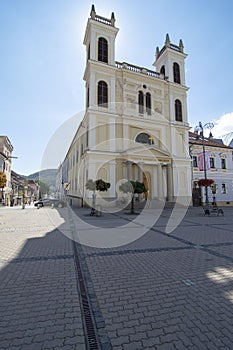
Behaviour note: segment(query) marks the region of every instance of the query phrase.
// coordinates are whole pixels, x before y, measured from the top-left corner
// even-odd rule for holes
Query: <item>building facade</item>
[[[33,180],[28,179],[21,175],[20,175],[13,171],[11,171],[11,184],[12,188],[11,197],[11,206],[19,205],[30,204],[39,198],[39,185]]]
[[[0,171],[6,174],[6,186],[0,190],[0,202],[5,204],[6,205],[10,205],[10,200],[12,191],[11,182],[11,160],[13,149],[13,147],[8,137],[6,136],[0,136]]]
[[[190,153],[192,160],[192,172],[193,176],[192,183],[193,203],[195,206],[202,205],[206,202],[205,193],[205,187],[198,187],[198,181],[204,178],[204,168],[202,158],[200,162],[200,158],[203,154],[203,146],[205,147],[206,161],[206,178],[214,181],[213,185],[208,187],[208,198],[210,203],[216,202],[217,205],[222,206],[232,206],[233,204],[233,148],[213,139],[205,137],[202,139],[197,139],[197,134],[189,132]]]
[[[84,44],[86,48],[86,64],[84,76],[86,95],[86,110],[84,118],[79,126],[65,159],[67,166],[67,188],[66,193],[70,198],[87,201],[91,196],[85,185],[88,179],[102,179],[111,183],[111,188],[103,195],[108,201],[108,205],[122,195],[118,189],[123,180],[137,180],[144,183],[147,189],[147,197],[151,200],[186,203],[191,197],[191,172],[188,142],[188,135],[189,127],[187,113],[187,88],[185,82],[185,53],[181,39],[178,45],[172,44],[167,33],[164,45],[160,50],[157,46],[155,57],[154,70],[115,60],[115,42],[118,30],[115,25],[115,17],[113,12],[109,19],[96,14],[94,6],[92,6],[90,17],[87,22],[84,40]]]

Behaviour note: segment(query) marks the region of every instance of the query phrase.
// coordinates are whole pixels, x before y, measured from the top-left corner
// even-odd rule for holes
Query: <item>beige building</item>
[[[10,205],[10,199],[12,191],[11,184],[11,159],[13,148],[13,147],[10,141],[7,136],[0,136],[0,171],[5,173],[6,177],[6,185],[0,192],[0,201],[7,205]]]
[[[190,153],[192,160],[192,169],[193,177],[192,182],[193,204],[196,206],[205,204],[206,200],[205,187],[198,187],[198,181],[205,178],[203,162],[197,159],[203,155],[203,146],[204,146],[206,158],[206,178],[214,181],[214,185],[207,187],[207,195],[210,203],[216,202],[217,206],[233,206],[233,148],[224,144],[220,138],[218,141],[212,138],[205,137],[197,139],[197,134],[191,132],[189,133]]]
[[[167,34],[164,46],[160,49],[157,47],[152,70],[124,62],[115,61],[115,42],[118,31],[113,12],[110,19],[96,15],[94,6],[92,6],[90,17],[87,22],[84,40],[86,48],[86,65],[84,75],[86,94],[86,102],[85,115],[70,146],[64,162],[67,167],[66,193],[75,204],[80,200],[88,201],[92,194],[84,187],[88,179],[102,179],[111,183],[111,187],[104,195],[107,205],[117,205],[117,201],[122,195],[119,190],[119,185],[126,180],[134,180],[143,181],[148,189],[147,196],[150,200],[186,203],[191,197],[191,172],[188,142],[187,91],[185,80],[185,53],[181,39],[178,45],[172,44]]]

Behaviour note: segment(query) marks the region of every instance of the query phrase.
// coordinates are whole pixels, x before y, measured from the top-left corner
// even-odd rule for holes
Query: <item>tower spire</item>
[[[171,42],[170,39],[168,32],[166,35],[165,46],[168,47],[169,47]]]
[[[95,9],[95,7],[93,3],[92,5],[90,15],[92,19],[95,19],[96,14]]]
[[[184,47],[182,39],[180,39],[179,44],[180,51],[183,53],[183,51]]]
[[[115,17],[114,12],[112,12],[111,17],[111,25],[114,26],[115,24]]]

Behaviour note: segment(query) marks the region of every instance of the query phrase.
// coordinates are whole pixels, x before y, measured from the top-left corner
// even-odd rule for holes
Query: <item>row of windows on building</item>
[[[211,169],[215,169],[216,168],[215,163],[215,159],[214,157],[210,157],[210,167]],[[198,168],[198,157],[196,156],[191,157],[193,158],[193,167]],[[226,169],[226,160],[225,158],[221,158],[221,169]]]
[[[140,90],[138,93],[138,110],[139,114],[144,114],[146,111],[147,115],[151,115],[151,94],[148,92],[144,93]],[[106,108],[108,107],[108,84],[104,81],[102,80],[98,82],[97,95],[97,100],[98,106],[100,106]],[[182,104],[180,100],[176,98],[174,107],[175,109],[175,120],[181,122],[182,122],[183,118],[182,113]],[[88,86],[87,93],[87,105],[89,108],[89,88]]]
[[[105,38],[101,37],[98,40],[98,61],[106,63],[108,63],[108,42]],[[178,84],[181,84],[180,65],[176,62],[174,62],[173,65],[173,81]],[[160,73],[166,76],[165,66],[163,65],[160,70]],[[88,59],[90,59],[90,46],[89,44],[88,51]]]

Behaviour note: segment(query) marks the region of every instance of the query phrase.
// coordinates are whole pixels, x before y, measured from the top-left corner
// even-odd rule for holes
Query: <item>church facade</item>
[[[86,65],[84,75],[86,98],[85,115],[73,139],[64,161],[66,171],[60,167],[61,181],[65,185],[66,195],[71,198],[73,203],[85,203],[91,196],[85,185],[88,179],[96,180],[101,179],[111,183],[109,190],[102,195],[109,205],[116,205],[116,199],[122,196],[119,190],[120,184],[127,180],[136,180],[144,183],[147,189],[146,197],[151,200],[173,202],[179,200],[181,203],[191,196],[191,171],[188,140],[189,124],[187,114],[187,88],[185,82],[185,55],[183,44],[181,39],[178,45],[172,44],[167,33],[164,47],[156,49],[154,66],[153,70],[123,62],[115,61],[115,45],[118,29],[115,25],[115,17],[113,12],[110,18],[105,18],[96,14],[93,4],[88,20],[85,33],[84,42],[86,49]]]

